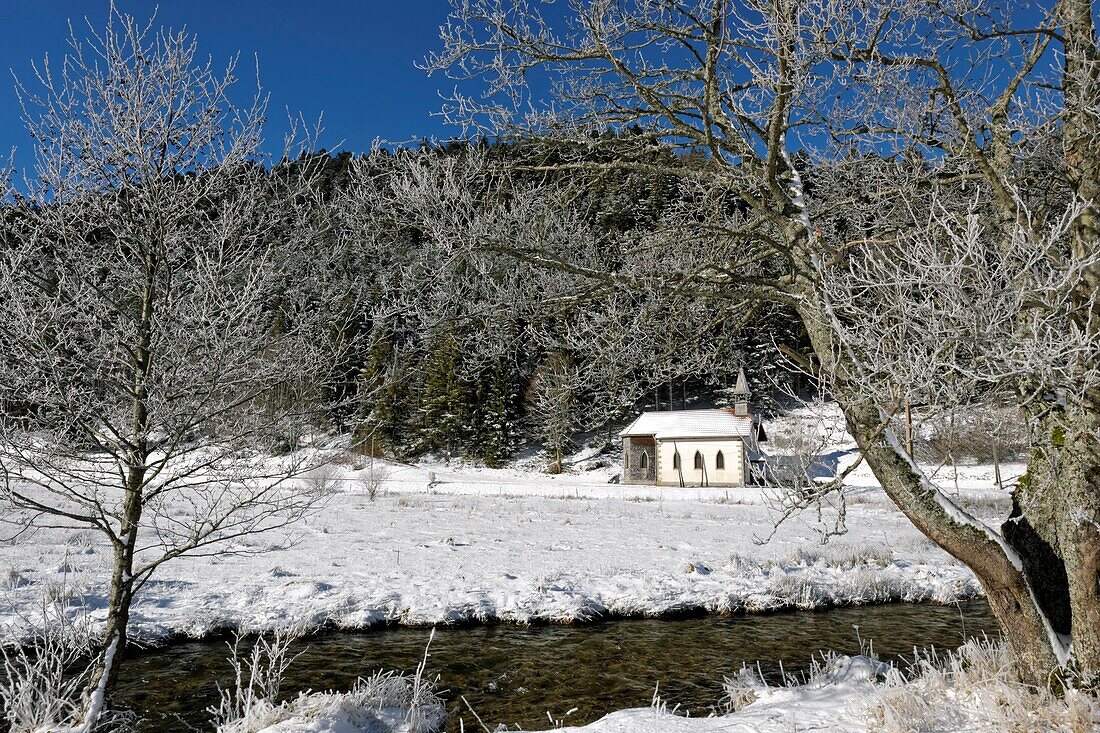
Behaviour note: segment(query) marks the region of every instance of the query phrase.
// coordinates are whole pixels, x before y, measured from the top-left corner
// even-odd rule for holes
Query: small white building
[[[759,443],[767,440],[762,425],[749,413],[747,385],[742,372],[737,384],[738,399],[734,408],[644,412],[620,434],[623,444],[623,483],[671,486],[743,486],[751,483],[753,462],[760,460]]]

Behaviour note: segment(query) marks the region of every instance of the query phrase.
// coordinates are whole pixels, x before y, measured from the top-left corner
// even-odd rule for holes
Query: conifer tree
[[[352,445],[360,452],[390,451],[399,453],[407,428],[407,415],[404,406],[408,404],[409,398],[394,358],[394,347],[388,336],[376,336],[368,350],[359,381],[360,412],[352,437]]]
[[[474,404],[476,411],[476,428],[471,452],[491,467],[499,466],[514,452],[516,441],[516,427],[514,422],[515,394],[511,384],[509,367],[503,358],[498,357],[490,368],[484,371],[481,376],[477,398]]]
[[[424,385],[420,403],[417,448],[421,450],[444,452],[449,456],[464,445],[469,434],[468,413],[460,368],[459,342],[455,334],[446,334],[436,341],[423,366]]]

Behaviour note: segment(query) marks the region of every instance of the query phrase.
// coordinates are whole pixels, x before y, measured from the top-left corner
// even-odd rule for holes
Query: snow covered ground
[[[851,732],[867,730],[865,708],[876,691],[875,683],[888,669],[887,665],[867,657],[830,657],[806,684],[787,687],[756,687],[750,702],[743,708],[727,715],[707,718],[689,718],[676,715],[660,704],[647,708],[618,711],[586,726],[562,729],[572,733],[785,733],[792,731],[818,731]]]
[[[973,575],[915,531],[861,466],[849,479],[846,535],[821,546],[817,513],[809,512],[783,525],[767,545],[755,544],[770,533],[775,516],[765,488],[689,489],[628,486],[607,482],[617,472],[614,464],[583,471],[594,462],[580,456],[576,472],[551,477],[531,465],[495,470],[461,464],[393,465],[379,495],[372,502],[360,480],[370,468],[347,461],[330,469],[335,492],[322,510],[290,534],[256,536],[213,557],[180,558],[164,566],[140,594],[132,618],[136,637],[199,636],[224,628],[260,630],[297,623],[357,628],[387,621],[423,625],[469,621],[574,622],[605,615],[656,615],[702,609],[713,612],[749,612],[903,600],[947,603],[981,594]],[[18,627],[22,617],[32,618],[43,597],[81,597],[94,622],[103,619],[108,548],[94,532],[40,529],[0,548],[1,621]],[[995,490],[990,466],[960,467],[959,490],[962,502],[983,517],[1004,517],[1008,510],[1008,492]],[[853,459],[851,445],[836,444],[833,451],[842,466]],[[792,419],[769,427],[775,435],[792,425]]]

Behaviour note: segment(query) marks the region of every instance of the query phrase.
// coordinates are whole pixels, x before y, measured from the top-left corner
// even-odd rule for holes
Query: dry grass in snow
[[[258,701],[245,717],[222,724],[217,729],[218,733],[428,733],[441,730],[445,717],[445,707],[426,682],[411,676],[380,672],[368,678],[361,679],[349,693],[302,693],[295,699],[278,705],[267,700]]]
[[[908,674],[893,668],[867,703],[869,730],[881,733],[953,733],[957,732],[994,733],[1091,733],[1100,729],[1100,701],[1095,696],[1073,690],[1060,697],[1045,689],[1037,689],[1018,683],[1007,648],[1000,642],[971,640],[954,652],[940,658],[930,654],[919,655]]]
[[[235,672],[233,687],[223,689],[220,704],[210,710],[217,733],[430,733],[441,729],[446,716],[442,701],[435,693],[435,684],[424,676],[428,655],[427,649],[415,673],[410,675],[379,671],[367,678],[360,678],[349,692],[299,693],[295,699],[279,702],[280,687],[287,669],[296,657],[289,656],[289,647],[301,635],[303,628],[277,628],[273,634],[260,636],[247,654],[241,652],[239,634],[231,646],[230,663]]]

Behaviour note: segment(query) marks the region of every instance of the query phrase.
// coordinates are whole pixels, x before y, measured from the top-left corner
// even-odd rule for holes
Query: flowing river
[[[824,611],[724,617],[711,616],[676,619],[619,619],[584,625],[523,627],[500,625],[438,629],[430,649],[428,675],[438,678],[450,711],[447,731],[458,731],[461,718],[467,731],[482,729],[460,698],[464,697],[491,730],[499,723],[529,731],[552,728],[550,717],[574,725],[590,722],[616,709],[648,706],[658,685],[661,699],[695,716],[706,715],[720,704],[723,675],[733,675],[745,664],[759,667],[769,682],[779,682],[781,675],[804,672],[818,649],[857,654],[861,643],[873,642],[874,651],[884,660],[898,660],[918,647],[955,648],[967,637],[998,634],[995,622],[984,601],[956,606],[895,604]],[[179,643],[133,655],[124,662],[117,702],[144,717],[142,731],[182,732],[208,729],[206,708],[218,701],[218,683],[231,683],[226,638]],[[299,642],[282,690],[291,697],[301,690],[348,690],[358,678],[381,668],[412,672],[423,657],[429,629],[389,627],[361,632],[322,632]]]

